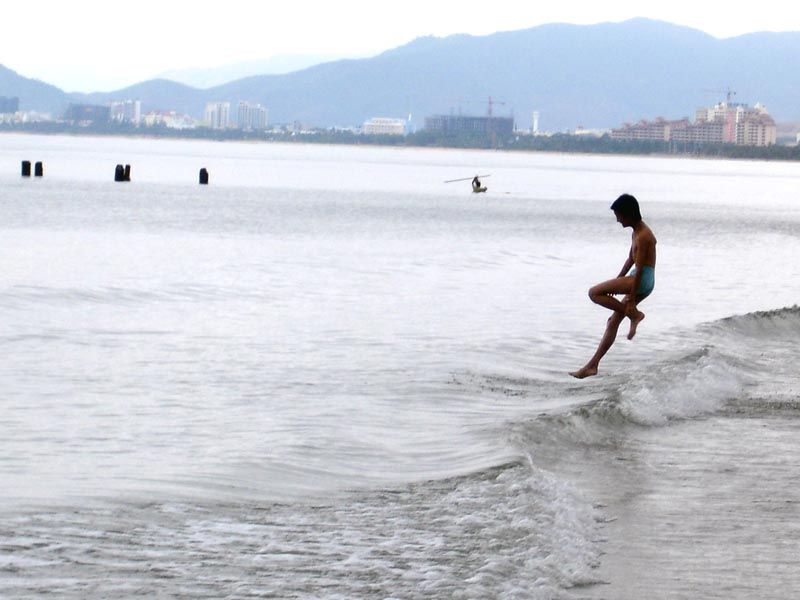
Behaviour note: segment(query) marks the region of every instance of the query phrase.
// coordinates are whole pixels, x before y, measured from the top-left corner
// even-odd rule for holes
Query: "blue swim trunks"
[[[642,266],[642,274],[637,291],[637,296],[644,298],[651,294],[655,285],[655,268],[651,266]],[[631,276],[635,276],[636,272],[635,266],[629,273]]]

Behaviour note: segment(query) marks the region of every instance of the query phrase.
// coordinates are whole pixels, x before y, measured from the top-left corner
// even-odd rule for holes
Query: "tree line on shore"
[[[742,146],[732,144],[684,143],[638,140],[614,140],[607,133],[601,136],[565,134],[541,135],[518,134],[503,137],[477,133],[459,133],[422,130],[402,136],[365,134],[349,129],[315,129],[301,132],[283,128],[266,131],[248,131],[236,129],[172,129],[165,126],[140,127],[124,123],[77,125],[60,122],[42,122],[22,124],[0,123],[0,132],[15,132],[40,134],[101,135],[124,135],[155,138],[227,140],[302,143],[314,143],[408,147],[477,149],[489,149],[516,151],[635,155],[670,155],[700,157],[775,160],[800,160],[800,145]]]

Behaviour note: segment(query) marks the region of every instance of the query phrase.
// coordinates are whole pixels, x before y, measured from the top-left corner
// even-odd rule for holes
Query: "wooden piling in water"
[[[127,182],[131,180],[130,175],[131,169],[130,165],[117,164],[115,170],[114,181],[119,182]]]

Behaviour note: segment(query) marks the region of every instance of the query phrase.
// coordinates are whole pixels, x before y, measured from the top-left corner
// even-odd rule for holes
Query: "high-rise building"
[[[141,121],[141,101],[137,100],[126,100],[124,101],[112,101],[110,104],[110,117],[112,121],[123,123],[130,123],[138,125]]]
[[[675,121],[668,121],[660,117],[654,121],[641,121],[635,125],[627,124],[611,131],[611,139],[624,140],[655,140],[668,142],[672,141],[686,143],[730,143],[738,145],[768,146],[777,143],[777,126],[762,104],[757,104],[752,109],[745,104],[722,102],[710,108],[701,108],[696,111],[696,120],[694,125],[686,119]]]
[[[110,109],[108,106],[72,103],[74,104],[69,104],[65,112],[65,119],[74,123],[85,125],[92,123],[107,123],[110,118]]]
[[[230,123],[230,102],[213,102],[206,104],[204,119],[210,129],[225,129],[229,127]]]
[[[243,130],[263,130],[267,128],[268,120],[268,110],[260,105],[242,101],[238,104],[237,121],[238,127]]]

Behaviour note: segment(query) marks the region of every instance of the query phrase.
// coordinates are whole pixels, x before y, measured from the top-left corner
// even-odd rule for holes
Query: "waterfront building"
[[[141,122],[141,100],[126,100],[124,101],[112,101],[110,104],[110,120],[121,123],[131,123],[137,125]]]
[[[624,124],[622,128],[611,130],[611,137],[616,140],[659,141],[667,142],[671,140],[673,129],[684,129],[689,123],[687,119],[672,121],[660,117],[653,121],[642,120],[635,124]]]
[[[363,134],[386,135],[399,135],[401,136],[405,134],[405,121],[401,119],[375,117],[363,124]]]
[[[761,103],[752,108],[744,104],[722,102],[710,108],[701,108],[696,111],[696,119],[694,125],[687,119],[669,121],[660,117],[652,122],[644,120],[634,125],[625,124],[620,128],[612,129],[611,138],[618,140],[649,140],[669,142],[722,144],[727,143],[739,145],[764,146],[774,145],[777,140],[777,125]]]
[[[151,111],[142,115],[142,121],[146,127],[160,126],[164,126],[171,129],[193,129],[196,125],[194,119],[187,115],[179,113],[174,111]]]
[[[434,115],[425,119],[425,129],[434,131],[456,133],[493,134],[512,135],[514,131],[514,119],[510,117],[501,117],[453,115]]]
[[[740,145],[759,146],[769,146],[777,143],[777,126],[772,117],[766,114],[750,116],[737,126],[737,138],[736,143]]]
[[[268,109],[263,107],[259,104],[253,104],[243,101],[238,104],[237,119],[238,127],[243,130],[253,130],[262,131],[268,128]]]
[[[570,132],[573,136],[591,137],[595,137],[599,138],[608,133],[608,130],[599,129],[587,128],[580,124],[574,131]]]
[[[64,118],[68,121],[82,125],[87,125],[93,123],[108,123],[110,118],[110,110],[109,106],[73,103],[68,105]]]
[[[230,102],[213,102],[206,104],[204,120],[209,128],[213,129],[227,129],[230,125]]]
[[[693,125],[687,120],[683,121],[684,125],[681,127],[676,127],[671,130],[670,141],[685,143],[708,144],[717,144],[724,143],[725,136],[729,128],[726,121],[695,122]]]

